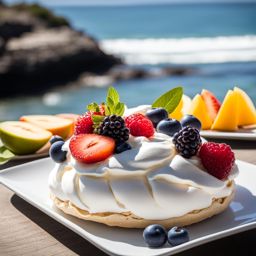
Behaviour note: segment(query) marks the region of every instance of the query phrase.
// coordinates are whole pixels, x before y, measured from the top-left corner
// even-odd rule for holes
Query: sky
[[[226,2],[224,3],[241,2],[252,2],[256,3],[256,0],[5,0],[3,1],[7,3],[24,2],[37,2],[46,5],[116,5],[143,4],[147,4],[168,3],[193,3],[197,2],[204,3],[211,3],[216,2],[221,3]]]

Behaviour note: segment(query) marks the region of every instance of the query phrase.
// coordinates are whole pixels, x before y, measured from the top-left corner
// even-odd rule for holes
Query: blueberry
[[[59,141],[64,141],[63,138],[57,135],[55,135],[51,137],[50,142],[51,145],[56,142]]]
[[[128,143],[124,142],[125,143],[118,144],[116,145],[115,152],[117,154],[121,153],[127,150],[130,150],[131,148],[131,147]]]
[[[189,126],[190,126],[199,130],[199,132],[201,128],[201,124],[200,120],[195,117],[196,116],[190,115],[186,115],[181,119],[180,123],[181,122],[182,127]]]
[[[62,147],[64,143],[64,141],[57,141],[53,143],[50,148],[49,152],[50,156],[56,163],[60,163],[66,160],[66,158],[67,152],[62,150]]]
[[[166,242],[167,240],[167,236],[165,228],[162,226],[157,224],[153,224],[145,228],[143,233],[143,237],[146,243],[151,247],[159,247],[163,246]]]
[[[153,108],[151,109],[146,112],[146,116],[151,120],[154,126],[155,127],[156,127],[158,123],[162,120],[166,118],[168,118],[168,112],[163,108]]]
[[[180,122],[174,119],[166,118],[158,123],[157,128],[156,127],[157,132],[167,134],[165,135],[173,136],[174,134],[182,129]]]
[[[176,227],[174,227],[168,231],[168,243],[172,245],[172,246],[176,246],[184,243],[189,241],[189,236],[188,231],[184,228]]]

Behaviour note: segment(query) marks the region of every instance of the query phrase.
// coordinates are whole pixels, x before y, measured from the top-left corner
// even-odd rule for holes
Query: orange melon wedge
[[[238,126],[243,126],[247,125],[256,124],[256,112],[255,107],[252,101],[248,95],[241,89],[237,87],[234,87],[234,92],[238,93],[237,94],[238,100],[238,107],[239,113],[238,122]]]
[[[212,124],[212,121],[210,116],[206,105],[201,95],[197,94],[193,99],[191,104],[190,109],[188,114],[190,114],[198,118],[200,121],[202,125],[202,128],[203,130],[210,129]]]
[[[229,90],[226,95],[220,109],[214,122],[211,128],[211,129],[216,130],[233,131],[237,130],[238,126],[239,111],[238,106],[238,93],[235,91]]]
[[[169,115],[170,118],[175,118],[173,119],[179,120],[186,114],[187,114],[191,105],[192,100],[187,95],[183,95],[181,100],[180,101],[180,102],[174,111],[170,114]]]

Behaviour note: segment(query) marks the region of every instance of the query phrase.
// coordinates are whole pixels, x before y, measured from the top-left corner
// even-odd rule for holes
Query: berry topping
[[[154,126],[155,128],[159,122],[164,119],[168,118],[168,112],[163,108],[153,108],[151,109],[146,112],[146,116],[151,120]]]
[[[149,137],[153,136],[154,132],[154,127],[152,122],[147,118],[141,114],[140,114],[136,113],[138,114],[133,114],[129,116],[125,119],[126,123],[126,125],[130,130],[130,134],[134,136],[142,136]]]
[[[95,134],[78,134],[80,135],[73,136],[70,141],[69,147],[72,155],[77,161],[89,164],[105,160],[113,154],[115,147],[115,142],[112,138]]]
[[[199,132],[201,128],[201,124],[200,120],[195,117],[196,116],[190,115],[186,115],[181,119],[180,123],[181,122],[182,127],[189,126],[193,127],[199,130]]]
[[[54,137],[53,135],[49,141],[51,145],[56,142],[59,141],[64,141],[62,137],[57,135],[54,135]]]
[[[76,122],[75,125],[75,129],[74,133],[75,135],[91,133],[93,132],[93,123],[92,119],[91,114],[92,113],[88,112],[84,115],[82,115],[78,117]]]
[[[180,122],[174,119],[167,118],[160,121],[157,126],[157,132],[163,133],[167,135],[172,136],[177,132],[182,129]]]
[[[178,227],[174,227],[169,230],[167,235],[168,237],[168,243],[172,245],[172,246],[176,246],[184,243],[189,241],[189,236],[188,231],[184,228]]]
[[[156,224],[152,224],[154,225],[150,225],[144,229],[143,233],[143,237],[146,243],[151,247],[160,247],[164,245],[165,244],[167,240],[167,236],[165,228],[163,226]]]
[[[103,121],[96,130],[95,133],[113,138],[117,143],[122,143],[128,140],[129,138],[129,129],[126,127],[124,119],[120,116],[115,115],[111,115],[106,117],[105,117]]]
[[[229,145],[222,143],[205,142],[201,147],[199,153],[200,158],[203,165],[210,174],[221,180],[226,179],[230,173],[234,164],[235,160],[235,158],[234,154]]]
[[[192,157],[192,156],[196,155],[201,145],[201,138],[198,130],[195,128],[188,126],[185,127],[173,136],[173,142],[178,153],[180,153],[183,157],[188,158]]]
[[[67,151],[62,150],[62,146],[64,145],[64,141],[57,141],[53,143],[50,148],[49,152],[50,156],[56,163],[60,163],[65,161],[66,159]]]
[[[126,143],[117,144],[115,149],[115,153],[118,154],[131,149],[131,148],[130,144],[129,144],[125,142]]]
[[[132,114],[125,118],[125,122],[127,127],[129,127],[132,122],[140,120],[145,118],[145,116],[143,114],[139,113],[134,113],[136,114]]]

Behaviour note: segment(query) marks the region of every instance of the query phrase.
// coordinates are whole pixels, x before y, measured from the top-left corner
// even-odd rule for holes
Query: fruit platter
[[[0,164],[4,164],[10,160],[29,159],[37,158],[49,155],[49,151],[51,139],[54,136],[58,136],[64,139],[67,139],[73,134],[75,122],[78,116],[74,114],[60,114],[56,115],[25,115],[20,117],[19,121],[8,121],[0,123]]]
[[[208,138],[232,139],[247,140],[256,140],[256,112],[255,107],[252,101],[245,91],[235,86],[234,89],[227,92],[222,103],[219,101],[213,93],[207,90],[203,89],[201,94],[196,94],[193,99],[190,98],[184,94],[176,109],[170,115],[170,117],[175,119],[180,120],[187,114],[197,117],[200,121],[202,126],[201,135]]]

